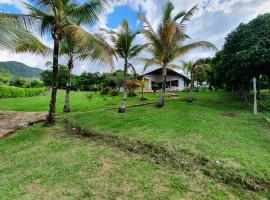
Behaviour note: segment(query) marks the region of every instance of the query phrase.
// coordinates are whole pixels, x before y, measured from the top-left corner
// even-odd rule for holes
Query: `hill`
[[[37,68],[31,67],[19,62],[13,61],[9,61],[7,62],[0,62],[0,67],[6,70],[13,76],[25,78],[40,78],[40,73],[44,70]]]

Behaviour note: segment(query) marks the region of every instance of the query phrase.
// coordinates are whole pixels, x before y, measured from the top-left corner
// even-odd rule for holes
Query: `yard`
[[[48,128],[43,128],[40,123],[24,129],[2,141],[0,147],[0,196],[6,199],[49,199],[53,198],[68,199],[265,199],[270,198],[269,188],[270,184],[270,128],[265,123],[263,115],[253,116],[251,112],[252,107],[244,108],[241,99],[229,93],[215,92],[195,93],[195,101],[191,104],[186,103],[187,93],[180,93],[180,99],[168,101],[163,109],[158,109],[151,105],[129,108],[126,113],[120,114],[115,110],[100,110],[109,107],[119,105],[121,97],[102,96],[98,94],[72,93],[71,99],[72,111],[70,115],[62,114],[63,92],[58,97],[58,122],[56,126]],[[49,95],[29,98],[0,99],[0,110],[35,111],[46,111],[49,99]],[[140,103],[139,96],[128,99],[128,104],[135,104]],[[148,100],[157,100],[158,94],[147,94]]]

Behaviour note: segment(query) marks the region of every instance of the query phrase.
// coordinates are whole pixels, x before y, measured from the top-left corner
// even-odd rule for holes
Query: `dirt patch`
[[[233,113],[220,113],[220,115],[228,118],[235,118],[239,117],[239,116]]]
[[[4,111],[0,111],[0,139],[2,139],[13,133],[17,132],[16,131],[21,129],[35,122],[44,120],[46,115],[46,112],[22,112]]]

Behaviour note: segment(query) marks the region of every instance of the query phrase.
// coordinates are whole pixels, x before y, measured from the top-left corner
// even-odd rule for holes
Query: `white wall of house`
[[[167,78],[167,82],[170,81],[178,81],[178,86],[173,86],[169,88],[172,90],[183,90],[185,87],[185,81],[183,77],[179,76],[172,76],[168,75]],[[147,84],[148,83],[145,89],[147,90],[145,91],[152,91],[152,81],[156,82],[157,83],[162,82],[162,77],[157,75],[146,75],[145,74],[144,79],[147,80]]]

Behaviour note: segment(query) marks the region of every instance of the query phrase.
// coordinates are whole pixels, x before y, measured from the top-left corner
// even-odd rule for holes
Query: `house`
[[[178,72],[169,68],[167,68],[167,79],[166,77],[167,83],[167,90],[174,91],[180,91],[188,87],[190,80],[189,78]],[[146,85],[145,90],[151,92],[149,91],[153,91],[153,86],[154,84],[158,85],[159,90],[162,86],[162,68],[157,68],[159,69],[154,70],[143,75],[143,77],[146,81]]]

